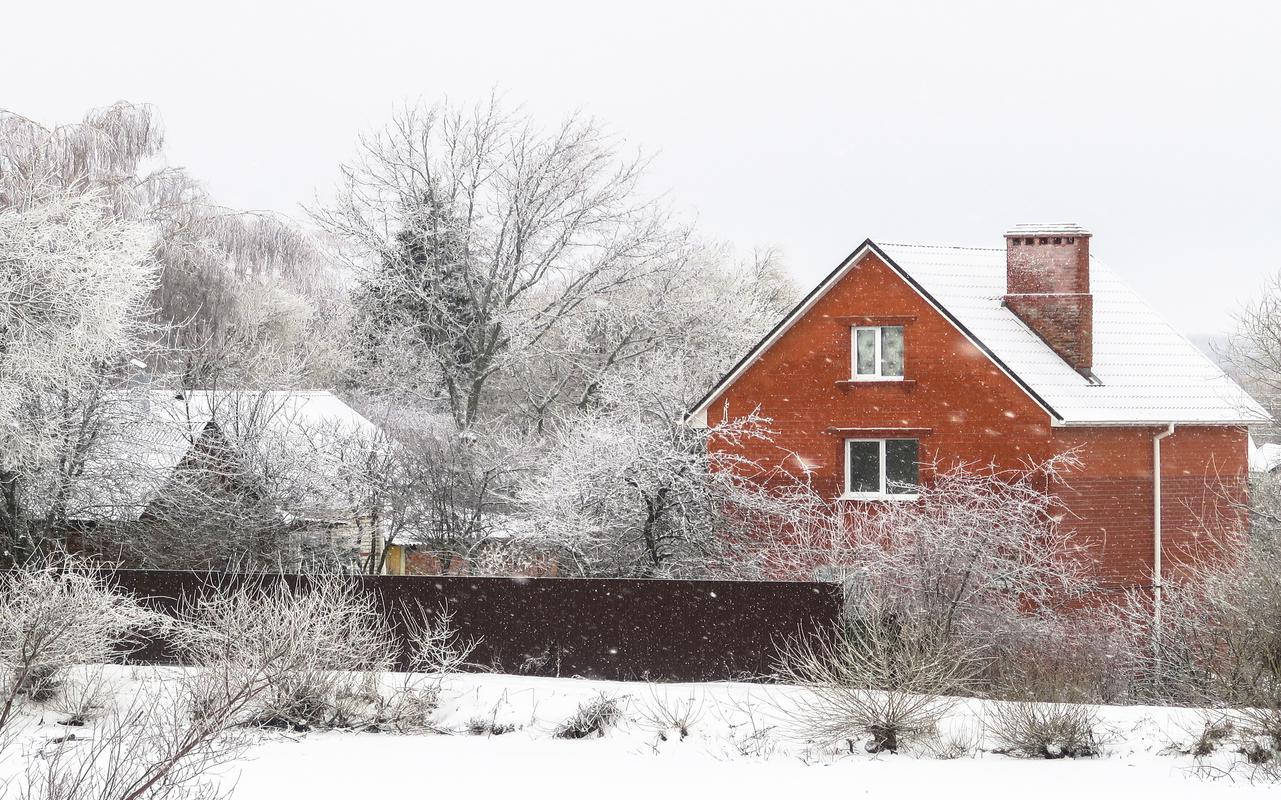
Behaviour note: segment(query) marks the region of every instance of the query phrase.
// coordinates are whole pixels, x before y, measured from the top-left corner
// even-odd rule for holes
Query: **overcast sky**
[[[1092,247],[1187,334],[1225,333],[1235,310],[1281,267],[1281,3],[895,2],[670,4],[419,2],[259,3],[4,2],[0,106],[49,124],[77,120],[86,108],[122,99],[156,104],[166,122],[168,162],[189,167],[227,205],[301,214],[299,203],[329,190],[358,133],[382,125],[401,101],[476,100],[494,88],[548,123],[581,108],[656,157],[649,186],[698,219],[702,232],[740,247],[777,246],[807,289],[864,238],[996,246],[1010,224],[1047,220],[1079,221],[1095,233]]]

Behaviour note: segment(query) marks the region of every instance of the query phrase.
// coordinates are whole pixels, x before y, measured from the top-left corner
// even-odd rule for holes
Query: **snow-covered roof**
[[[80,519],[137,519],[158,494],[210,423],[215,423],[232,443],[253,442],[259,457],[276,461],[281,471],[297,472],[300,480],[308,481],[309,508],[301,510],[312,516],[331,517],[336,509],[327,507],[327,486],[340,478],[342,449],[354,443],[374,442],[378,427],[330,392],[303,390],[261,391],[150,390],[136,389],[108,393],[100,407],[102,437],[89,451],[83,473],[71,485],[71,513]]]
[[[881,258],[972,340],[1049,413],[1056,425],[1108,425],[1189,423],[1214,424],[1249,424],[1269,421],[1267,412],[1182,334],[1178,332],[1112,270],[1096,258],[1090,260],[1090,287],[1093,298],[1093,372],[1097,382],[1076,371],[1002,303],[1006,285],[1006,249],[874,243],[869,239],[828,276],[691,411],[691,421],[703,416],[708,404],[841,277],[869,252]],[[1037,233],[1045,233],[1046,225],[1036,225]]]
[[[1090,236],[1089,231],[1075,223],[1026,223],[1015,225],[1008,231],[1005,236],[1040,236],[1058,234],[1072,236]]]
[[[1250,472],[1271,472],[1281,466],[1281,443],[1267,443],[1257,446],[1252,437],[1249,441],[1248,463]]]

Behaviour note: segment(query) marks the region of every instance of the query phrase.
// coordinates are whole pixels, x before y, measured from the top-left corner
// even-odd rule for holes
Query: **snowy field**
[[[734,683],[656,685],[494,675],[466,675],[449,678],[434,720],[438,732],[410,735],[337,731],[297,733],[260,732],[245,758],[222,770],[219,780],[241,800],[351,798],[383,791],[410,798],[461,790],[478,797],[659,797],[714,796],[775,798],[817,796],[923,797],[945,792],[948,797],[1126,797],[1199,798],[1227,796],[1278,796],[1277,785],[1251,781],[1251,769],[1229,745],[1205,760],[1182,754],[1205,720],[1197,710],[1144,707],[1103,707],[1100,715],[1107,740],[1102,757],[1087,759],[1031,760],[990,752],[995,747],[983,731],[985,704],[974,700],[956,707],[941,723],[939,741],[971,745],[965,756],[941,758],[938,744],[914,746],[912,753],[870,755],[861,748],[813,745],[791,731],[779,708],[797,689]],[[9,747],[2,768],[13,779],[42,760],[56,737],[75,734],[79,743],[92,736],[92,726],[64,727],[57,713],[33,705],[20,739]],[[580,705],[602,694],[619,698],[624,718],[604,734],[576,740],[556,739],[554,732]],[[117,697],[126,697],[148,669],[110,668]],[[678,719],[687,721],[688,735],[681,737]]]

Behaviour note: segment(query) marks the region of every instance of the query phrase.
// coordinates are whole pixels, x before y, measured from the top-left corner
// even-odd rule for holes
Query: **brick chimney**
[[[1033,224],[1017,226],[1006,233],[1007,253],[1007,283],[1004,304],[1047,343],[1059,356],[1080,373],[1092,377],[1092,298],[1089,285],[1089,232],[1074,224]]]

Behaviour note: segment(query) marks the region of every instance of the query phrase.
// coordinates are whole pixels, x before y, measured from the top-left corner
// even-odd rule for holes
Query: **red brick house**
[[[921,463],[978,462],[1011,468],[1075,448],[1082,464],[1061,494],[1073,535],[1094,549],[1104,582],[1116,586],[1157,586],[1176,571],[1179,558],[1202,544],[1203,521],[1217,513],[1243,526],[1240,513],[1223,498],[1223,488],[1243,496],[1247,473],[1248,425],[1268,421],[1265,411],[1105,265],[1089,256],[1090,233],[1074,225],[1032,225],[1010,230],[1003,249],[880,244],[867,240],[829,274],[691,410],[688,425],[713,425],[756,411],[771,420],[778,436],[745,455],[776,465],[782,452],[810,473],[817,488],[835,502],[890,502],[911,497],[910,485],[923,479]]]

